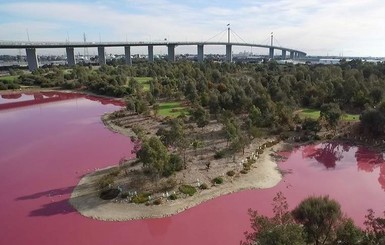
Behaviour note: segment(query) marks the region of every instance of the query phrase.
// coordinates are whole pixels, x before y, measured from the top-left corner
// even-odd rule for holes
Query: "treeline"
[[[245,241],[241,241],[241,245],[275,245],[279,244],[302,245],[312,244],[319,245],[343,244],[350,245],[380,245],[385,244],[385,217],[376,217],[374,211],[369,209],[364,224],[366,228],[363,229],[355,225],[352,219],[348,218],[342,213],[340,204],[336,201],[331,199],[327,196],[315,197],[309,197],[304,200],[293,210],[289,212],[287,200],[280,191],[273,200],[273,217],[264,216],[253,210],[249,210],[252,232],[245,232]]]
[[[262,64],[222,63],[208,62],[204,63],[184,62],[173,63],[165,62],[146,63],[130,66],[103,66],[98,69],[85,66],[78,66],[69,71],[54,68],[49,70],[39,69],[30,75],[19,76],[18,83],[26,85],[38,85],[43,87],[58,86],[68,89],[83,88],[98,94],[120,97],[129,96],[138,98],[151,106],[158,98],[176,99],[188,99],[193,107],[201,106],[209,111],[213,116],[227,110],[237,115],[242,114],[249,114],[256,109],[260,112],[260,126],[285,129],[293,127],[292,111],[303,107],[321,109],[323,105],[333,103],[332,107],[336,106],[343,111],[355,113],[371,112],[383,100],[385,84],[385,63],[376,64],[363,62],[359,60],[353,60],[348,62],[342,61],[340,65],[279,65],[273,61]],[[132,77],[152,77],[149,91],[144,91]],[[380,128],[381,134],[385,130]]]

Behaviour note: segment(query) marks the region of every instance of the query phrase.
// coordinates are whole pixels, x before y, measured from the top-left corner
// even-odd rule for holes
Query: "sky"
[[[104,41],[161,41],[166,38],[170,41],[226,41],[226,25],[230,23],[232,41],[268,44],[270,39],[270,33],[274,32],[274,45],[297,49],[312,55],[360,56],[385,57],[385,0],[179,0],[68,0],[64,1],[52,0],[38,1],[0,0],[0,41],[27,41],[29,36],[30,41],[83,41],[83,33],[85,33],[87,41],[93,42]],[[180,53],[189,51],[179,47],[175,52]],[[10,50],[0,50],[0,54],[6,54]],[[166,47],[155,52],[167,52]],[[242,51],[245,47],[233,50],[235,52]],[[192,52],[196,52],[195,46]]]

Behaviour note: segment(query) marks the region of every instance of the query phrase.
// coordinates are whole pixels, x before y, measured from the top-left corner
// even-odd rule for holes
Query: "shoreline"
[[[220,185],[213,186],[206,190],[200,190],[193,196],[165,202],[159,205],[145,206],[147,205],[129,203],[122,199],[116,202],[111,200],[107,201],[100,199],[97,194],[98,192],[94,187],[99,175],[110,168],[110,167],[85,175],[74,189],[69,200],[70,204],[82,215],[89,218],[106,221],[124,221],[151,218],[161,218],[171,216],[182,212],[217,197],[245,190],[271,188],[278,184],[282,179],[282,175],[276,162],[271,154],[283,148],[283,142],[269,148],[264,151],[253,165],[251,171],[238,177],[231,177],[230,181],[226,181]]]

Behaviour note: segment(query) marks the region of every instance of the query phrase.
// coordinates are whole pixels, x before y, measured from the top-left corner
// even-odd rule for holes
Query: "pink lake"
[[[182,213],[168,218],[121,222],[103,222],[82,217],[67,202],[72,190],[82,176],[96,168],[101,168],[118,162],[120,158],[131,156],[132,145],[129,139],[106,129],[100,119],[102,114],[116,110],[120,107],[118,102],[111,100],[76,94],[48,93],[37,93],[0,97],[0,244],[91,244],[96,245],[117,244],[238,244],[243,238],[243,232],[249,229],[248,208],[256,209],[265,214],[270,214],[272,198],[279,191],[283,191],[292,209],[301,200],[310,195],[321,195],[327,194],[341,202],[343,210],[359,224],[362,224],[367,208],[373,208],[379,215],[385,208],[385,168],[383,154],[368,150],[363,147],[342,145],[335,143],[326,143],[301,147],[289,153],[282,153],[289,158],[280,164],[280,168],[289,171],[278,185],[272,189],[245,191],[214,199]]]

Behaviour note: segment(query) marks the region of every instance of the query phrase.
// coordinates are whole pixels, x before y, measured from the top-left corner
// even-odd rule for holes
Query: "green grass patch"
[[[180,102],[164,102],[159,104],[159,109],[158,114],[162,116],[167,116],[172,117],[174,118],[179,116],[182,112],[186,114],[188,114],[188,112],[186,108],[182,106]]]
[[[359,121],[359,116],[361,115],[355,114],[343,114],[342,119],[342,120],[347,121]]]
[[[315,119],[317,120],[320,116],[320,111],[315,109],[303,109],[299,114],[300,117],[303,118],[310,118]]]
[[[143,90],[145,91],[149,91],[150,89],[150,80],[154,79],[151,77],[133,77],[136,81],[142,85],[143,85]]]
[[[299,112],[299,116],[304,119],[305,118],[309,118],[317,120],[320,116],[320,111],[316,109],[311,109],[308,108],[304,109]],[[343,114],[341,119],[344,121],[359,121],[359,115],[357,114]]]
[[[4,81],[9,82],[7,83],[13,82],[19,77],[18,75],[10,76],[12,75],[8,75],[6,76],[0,76],[0,81]]]

